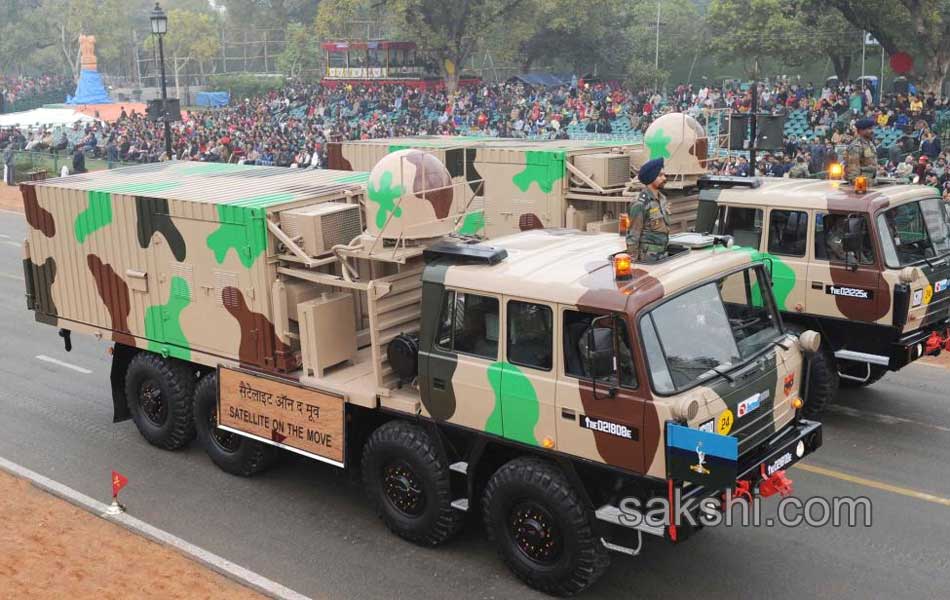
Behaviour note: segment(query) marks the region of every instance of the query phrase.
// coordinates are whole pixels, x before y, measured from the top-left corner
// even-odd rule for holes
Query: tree
[[[311,23],[317,14],[318,2],[314,0],[221,0],[215,3],[223,8],[228,21],[234,26],[249,28],[259,27],[274,28],[284,28],[289,22],[302,23]]]
[[[168,32],[164,37],[163,43],[167,61],[170,60],[175,81],[176,93],[180,98],[180,74],[188,64],[194,61],[203,69],[204,62],[215,58],[220,50],[219,32],[215,17],[210,14],[204,14],[172,8],[168,13]],[[154,36],[150,36],[145,42],[146,46],[150,51],[154,50]]]
[[[506,39],[523,39],[521,46],[524,71],[539,63],[550,66],[552,62],[559,61],[575,70],[587,70],[595,67],[609,72],[620,73],[625,68],[631,47],[628,36],[615,34],[630,26],[633,15],[628,0],[598,0],[582,3],[571,0],[540,0],[532,12],[536,17],[532,20],[524,20],[507,25],[499,37]],[[513,28],[521,26],[528,29],[517,35],[509,35]]]
[[[807,37],[809,31],[812,31],[816,49],[824,53],[831,62],[839,81],[846,81],[850,79],[850,71],[856,49],[864,42],[860,38],[860,32],[836,11],[829,11],[824,3],[813,0],[797,0],[796,10],[801,24],[805,27],[803,34]]]
[[[507,30],[510,24],[532,17],[533,0],[467,0],[447,6],[443,0],[378,0],[380,5],[391,10],[401,26],[419,45],[421,49],[437,61],[448,91],[453,92],[457,89],[461,69],[479,46],[479,40],[499,30]]]
[[[322,0],[319,5],[314,23],[314,30],[319,40],[326,41],[336,39],[347,39],[352,33],[353,25],[358,22],[383,20],[380,15],[379,6],[375,5],[376,0]],[[392,22],[391,17],[387,21]]]
[[[693,0],[665,0],[661,3],[652,1],[635,3],[631,9],[630,24],[625,35],[631,46],[627,67],[628,78],[636,82],[660,82],[668,76],[664,66],[680,60],[690,60],[694,62],[706,47],[706,20]],[[659,6],[660,21],[659,46],[657,42],[657,10]]]
[[[719,56],[744,59],[748,64],[767,58],[777,59],[787,66],[800,67],[814,61],[816,54],[824,54],[830,59],[840,79],[846,80],[854,51],[861,46],[860,31],[816,0],[713,0],[710,5],[709,26],[712,33],[711,47]]]
[[[924,91],[941,97],[944,82],[950,70],[950,2],[943,0],[828,0],[827,4],[837,9],[846,20],[855,26],[872,34],[890,55],[904,50],[916,58],[914,70]]]
[[[37,16],[48,25],[45,32],[56,44],[62,54],[63,61],[67,65],[69,72],[78,78],[80,67],[80,60],[78,39],[81,34],[95,34],[99,28],[94,26],[97,20],[101,20],[100,3],[93,0],[44,0],[38,8]]]
[[[290,23],[287,28],[285,49],[278,57],[278,68],[286,75],[290,77],[299,77],[303,72],[319,70],[321,62],[321,57],[319,44],[308,27],[298,23]]]

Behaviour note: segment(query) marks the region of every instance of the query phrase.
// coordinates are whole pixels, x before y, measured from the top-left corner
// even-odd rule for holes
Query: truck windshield
[[[935,197],[897,206],[879,215],[877,221],[887,266],[893,268],[903,267],[950,254],[950,205]]]
[[[727,276],[683,293],[663,303],[641,319],[640,324],[654,390],[661,394],[677,393],[707,379],[718,376],[742,364],[768,347],[781,333],[770,290],[761,267],[757,266]]]

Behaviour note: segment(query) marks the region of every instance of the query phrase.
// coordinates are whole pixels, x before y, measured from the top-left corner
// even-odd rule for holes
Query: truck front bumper
[[[769,496],[777,492],[785,496],[792,494],[791,482],[784,477],[785,470],[815,451],[822,445],[822,423],[802,419],[740,459],[739,474],[736,480],[736,486],[731,492],[732,498],[744,498],[751,501],[754,495]],[[683,494],[683,500],[694,498],[698,500],[713,497],[723,498],[730,490],[689,487]],[[666,526],[664,538],[674,542],[682,542],[697,530],[691,527]]]
[[[822,445],[822,423],[802,419],[788,427],[754,450],[741,457],[732,497],[736,498],[748,494],[748,500],[755,494],[767,496],[777,492],[786,495],[791,492],[790,487],[781,488],[785,470],[816,450]],[[598,519],[611,525],[611,533],[608,537],[617,546],[622,548],[629,538],[625,533],[645,533],[664,538],[674,543],[683,542],[701,528],[702,519],[700,513],[701,502],[708,498],[722,498],[731,490],[684,484],[673,480],[668,480],[669,505],[674,507],[674,492],[680,490],[678,506],[690,505],[695,527],[682,521],[677,525],[671,523],[659,524],[645,519],[645,512],[640,514],[638,518],[631,518],[632,512],[613,505],[602,505],[595,513]]]
[[[890,370],[898,370],[910,363],[926,355],[937,355],[943,350],[950,351],[950,322],[944,321],[912,332],[900,338],[892,345],[890,359],[888,366]]]

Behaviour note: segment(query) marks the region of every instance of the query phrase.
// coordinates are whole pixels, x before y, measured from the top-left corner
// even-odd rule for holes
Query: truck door
[[[162,333],[159,340],[169,345],[171,352],[182,359],[191,349],[239,359],[244,363],[264,365],[262,347],[265,337],[258,314],[266,312],[263,295],[256,293],[253,276],[258,261],[264,261],[263,256],[249,257],[246,229],[240,225],[177,217],[175,223],[189,250],[185,261],[180,261],[168,251],[153,252],[158,280],[159,305],[154,307],[157,330]],[[209,250],[208,239],[215,240],[227,226],[231,245]]]
[[[816,213],[814,229],[814,260],[809,264],[806,297],[806,312],[839,319],[874,323],[887,315],[890,307],[890,297],[886,283],[881,274],[880,258],[874,249],[866,216],[837,213]],[[854,253],[850,263],[846,246],[846,233],[856,236],[857,249]]]
[[[804,211],[774,208],[769,211],[766,250],[770,257],[768,264],[777,306],[780,311],[800,312],[804,310],[808,264],[807,257],[809,224],[809,214]]]
[[[549,447],[556,441],[555,412],[556,381],[554,359],[554,341],[555,337],[554,316],[554,306],[544,303],[505,298],[506,325],[505,330],[505,361],[493,372],[488,375],[500,406],[500,418],[504,437],[527,444]]]
[[[496,296],[446,289],[442,293],[440,313],[434,338],[428,351],[421,354],[420,377],[423,404],[432,417],[481,431],[502,435],[502,416],[496,393],[503,369],[499,359],[499,341],[501,337],[500,301]]]
[[[566,453],[597,462],[608,464],[643,474],[648,467],[644,457],[644,400],[637,395],[638,383],[633,365],[628,323],[623,317],[597,314],[576,309],[562,307],[559,321],[561,332],[558,342],[559,354],[556,412],[557,448]],[[613,357],[590,358],[586,352],[592,335],[598,348],[613,348]],[[605,386],[607,379],[613,383]]]

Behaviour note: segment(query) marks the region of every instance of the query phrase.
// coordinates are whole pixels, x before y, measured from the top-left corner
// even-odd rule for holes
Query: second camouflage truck
[[[834,397],[839,385],[854,387],[868,385],[924,356],[950,351],[950,205],[931,187],[919,185],[870,185],[864,177],[856,184],[832,180],[734,178],[713,176],[702,179],[696,231],[733,236],[737,245],[747,247],[769,265],[778,307],[790,326],[820,331],[823,347],[813,363],[812,384],[806,415],[815,416]]]
[[[817,334],[792,335],[783,328],[763,263],[712,238],[695,238],[659,264],[630,264],[622,236],[553,229],[527,231],[484,243],[451,234],[461,219],[449,215],[456,190],[445,167],[431,155],[413,149],[390,154],[370,175],[367,187],[351,182],[352,173],[169,162],[32,183],[22,187],[29,231],[24,260],[28,304],[40,322],[56,327],[68,343],[74,331],[113,341],[112,391],[116,421],[131,417],[146,440],[163,449],[181,448],[196,437],[217,466],[244,477],[266,469],[283,449],[361,474],[371,502],[393,533],[419,544],[440,545],[460,529],[467,513],[479,513],[504,562],[530,586],[565,596],[586,589],[606,570],[611,550],[635,556],[645,533],[679,543],[697,530],[690,523],[646,520],[637,509],[651,499],[718,498],[729,490],[767,495],[792,491],[784,469],[821,446],[821,425],[801,417],[804,364],[820,343]]]

